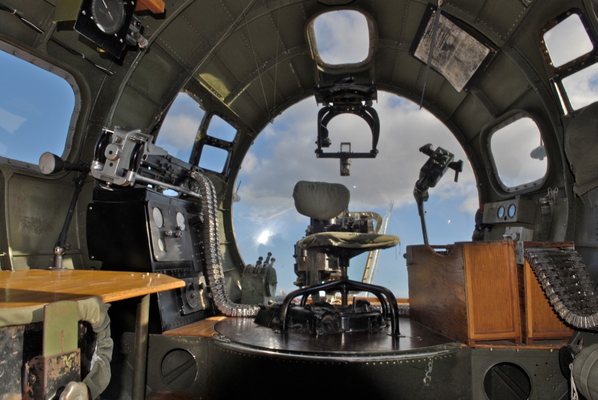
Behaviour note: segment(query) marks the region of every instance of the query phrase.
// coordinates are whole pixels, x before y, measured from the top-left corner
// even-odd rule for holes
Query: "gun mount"
[[[436,185],[449,168],[455,171],[454,181],[457,182],[459,173],[462,172],[463,160],[454,161],[454,154],[440,147],[433,150],[431,144],[426,144],[418,150],[429,157],[420,170],[419,178],[416,183],[414,189],[414,195],[418,208],[422,229],[423,237],[425,245],[429,245],[425,219],[425,212],[423,203],[428,200],[429,196],[428,190]]]
[[[315,151],[317,158],[340,158],[340,176],[350,176],[351,158],[375,158],[378,153],[377,145],[379,138],[380,124],[378,115],[371,102],[376,99],[377,93],[375,85],[371,83],[366,84],[355,82],[353,77],[346,77],[329,86],[320,86],[316,88],[316,101],[324,106],[319,110],[317,118],[318,129],[317,134],[317,147]],[[322,149],[331,146],[327,124],[335,117],[345,113],[353,114],[363,119],[369,126],[372,136],[371,150],[367,152],[352,152],[350,142],[340,142],[340,152],[326,152]]]
[[[152,136],[143,132],[139,129],[127,131],[117,127],[113,130],[104,128],[95,148],[94,160],[91,167],[91,173],[93,177],[103,182],[109,186],[114,185],[128,187],[133,186],[138,183],[152,186],[160,190],[170,189],[186,195],[200,198],[191,175],[197,168],[168,154],[166,150],[152,143]]]

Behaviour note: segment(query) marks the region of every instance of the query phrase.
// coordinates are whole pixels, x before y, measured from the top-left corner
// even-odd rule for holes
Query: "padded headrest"
[[[350,192],[344,185],[335,183],[300,181],[294,186],[293,196],[297,211],[303,215],[320,220],[327,220],[336,217],[343,211],[347,210],[350,198]]]

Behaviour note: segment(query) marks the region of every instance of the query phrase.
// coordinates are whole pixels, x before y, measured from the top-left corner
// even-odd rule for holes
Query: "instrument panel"
[[[483,216],[483,223],[488,224],[513,223],[533,223],[535,216],[535,209],[532,201],[522,199],[516,196],[515,198],[498,202],[486,203],[485,202]]]

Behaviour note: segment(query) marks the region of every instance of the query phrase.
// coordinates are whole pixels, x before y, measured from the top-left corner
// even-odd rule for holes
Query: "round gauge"
[[[516,205],[513,203],[509,205],[507,211],[507,216],[510,218],[514,218],[516,213]]]
[[[157,207],[153,207],[152,212],[153,219],[155,224],[158,228],[161,228],[163,225],[163,216],[161,210]]]
[[[185,229],[185,218],[183,214],[179,212],[177,212],[176,215],[176,223],[178,228],[182,231],[186,230]]]
[[[505,210],[504,206],[500,205],[497,211],[497,218],[499,219],[503,219],[505,216]]]
[[[111,35],[120,31],[125,21],[125,8],[122,0],[92,0],[91,5],[91,12],[94,22],[99,29],[106,34]]]

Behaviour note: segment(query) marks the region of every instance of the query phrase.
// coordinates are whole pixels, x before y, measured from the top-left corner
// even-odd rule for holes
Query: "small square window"
[[[559,67],[588,53],[593,50],[593,44],[579,15],[574,13],[563,20],[544,34],[543,39],[551,60],[554,67]]]
[[[237,131],[234,127],[224,120],[216,115],[212,115],[208,128],[207,134],[212,137],[231,142],[233,141],[237,133]]]
[[[228,159],[229,153],[228,151],[221,148],[204,144],[201,151],[201,155],[199,165],[202,168],[219,173],[223,172],[226,165]]]
[[[508,189],[514,189],[523,185],[532,183],[544,177],[547,170],[547,160],[539,129],[534,120],[528,117],[522,117],[494,131],[490,138],[490,145],[492,157],[494,161],[495,171],[501,183]]]

